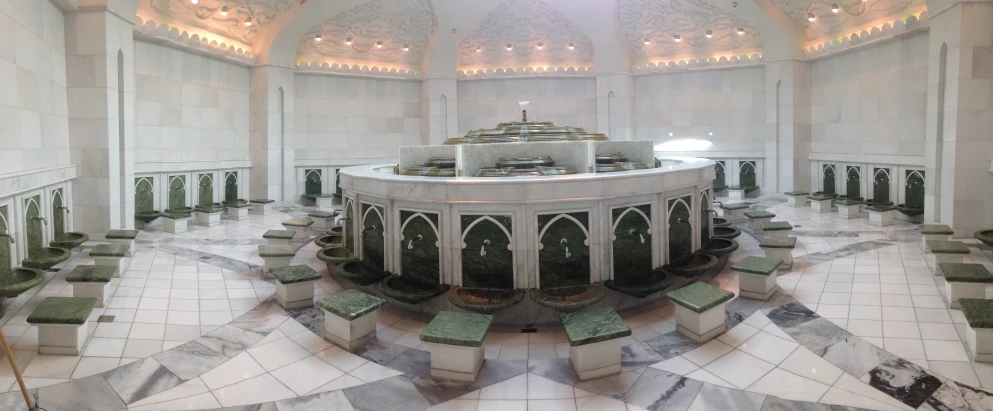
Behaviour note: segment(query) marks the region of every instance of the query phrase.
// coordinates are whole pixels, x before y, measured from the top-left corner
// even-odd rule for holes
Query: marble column
[[[103,7],[80,8],[66,15],[66,62],[71,162],[77,166],[77,177],[73,183],[73,218],[75,231],[87,233],[93,238],[101,238],[109,229],[134,228],[134,102],[135,98],[133,24],[119,13]]]
[[[633,76],[629,73],[607,73],[596,75],[596,95],[598,132],[606,134],[612,140],[623,141],[635,139],[635,131],[634,112],[635,114]]]
[[[933,5],[929,3],[929,48],[925,162],[926,160],[925,220],[950,225],[958,236],[971,236],[974,230],[993,227],[993,174],[990,170],[993,156],[993,80],[993,13],[993,4],[986,2],[951,1]]]
[[[765,149],[764,179],[762,183],[763,194],[781,193],[791,191],[809,191],[811,182],[809,157],[811,128],[810,123],[810,104],[809,63],[798,60],[783,60],[766,62],[765,74],[766,90],[767,123],[772,125]]]
[[[270,199],[280,202],[294,202],[298,196],[294,168],[294,135],[293,122],[294,92],[293,69],[271,65],[264,65],[250,68],[250,142],[251,168],[249,196],[253,199]]]
[[[421,83],[421,102],[420,106],[421,128],[421,143],[433,145],[442,144],[447,138],[458,137],[458,117],[457,82],[455,78],[439,78],[424,78]]]

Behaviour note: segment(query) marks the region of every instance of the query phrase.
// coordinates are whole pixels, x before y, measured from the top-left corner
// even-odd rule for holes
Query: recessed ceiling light
[[[479,47],[478,44],[475,51],[478,52],[476,53],[481,52],[482,49],[480,45]]]
[[[712,38],[713,34],[713,31],[711,30],[707,30],[705,34],[707,38]]]
[[[651,43],[650,39],[647,36],[644,40],[644,44],[647,45]]]
[[[808,13],[807,18],[808,21],[811,22],[815,21],[816,17],[813,13]]]
[[[345,41],[346,46],[347,45],[351,45],[352,43],[352,39],[351,37],[347,37]]]
[[[403,47],[404,52],[405,51],[409,51],[409,45],[405,44]]]
[[[229,7],[225,6],[221,8],[220,14],[223,16],[227,16],[228,14],[228,8]]]
[[[195,5],[199,3],[199,0],[191,0],[191,3]]]
[[[317,42],[321,42],[322,40],[322,36],[321,34],[317,34],[314,39],[316,43]]]
[[[506,49],[509,51],[513,49],[512,45],[508,43],[507,45],[506,43]]]
[[[831,5],[832,11],[832,13],[838,13],[840,9],[840,8],[838,4],[833,4]]]
[[[676,42],[680,42],[681,40],[681,36],[679,35],[674,35],[674,41]]]
[[[671,132],[670,131],[669,136],[673,136],[673,133]]]
[[[383,47],[383,43],[381,40],[376,42],[376,46],[377,48],[381,48]]]
[[[569,50],[574,50],[575,48],[575,46],[573,42],[569,42],[571,43],[568,43],[568,46]]]
[[[252,21],[251,17],[247,17],[244,23],[247,26],[251,26],[253,24]]]
[[[542,43],[544,42],[538,42],[536,46],[537,49],[543,49],[544,44]]]
[[[739,35],[743,35],[745,32],[744,28],[739,27],[737,30],[737,34]]]

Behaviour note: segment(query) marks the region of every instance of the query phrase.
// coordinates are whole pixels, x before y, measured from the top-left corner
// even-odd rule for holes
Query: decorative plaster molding
[[[459,70],[486,70],[498,67],[525,67],[544,66],[567,67],[593,67],[593,43],[581,30],[549,5],[538,0],[509,0],[487,14],[473,30],[460,43],[458,51]],[[507,51],[507,44],[513,47]]]
[[[192,34],[187,31],[181,31],[175,27],[170,27],[165,24],[150,20],[144,20],[139,17],[134,27],[135,34],[153,41],[172,44],[179,47],[233,61],[245,65],[254,65],[258,57],[256,53],[247,51],[245,49],[224,43],[220,43],[216,40],[210,40],[197,34]]]
[[[869,1],[857,0],[770,0],[770,2],[795,22],[806,32],[808,41],[817,42],[821,40],[830,41],[825,38],[833,37],[857,27],[891,21],[897,17],[904,18],[912,14],[917,14],[926,9],[926,0],[873,0]],[[832,12],[832,4],[840,5],[838,13]],[[813,14],[815,18],[814,22],[808,21],[808,14]]]
[[[714,57],[703,59],[694,59],[674,61],[664,61],[656,63],[651,63],[633,66],[631,70],[633,74],[644,74],[667,71],[676,71],[692,69],[709,68],[736,66],[746,66],[759,65],[763,64],[763,59],[762,55],[756,54],[748,56]]]
[[[903,33],[912,31],[928,27],[928,12],[924,11],[919,16],[910,16],[903,19],[897,19],[889,23],[856,33],[845,35],[838,39],[828,41],[818,44],[810,45],[804,49],[805,57],[810,58],[820,57],[871,42],[899,35]]]
[[[548,67],[529,67],[527,68],[511,68],[507,69],[499,68],[497,69],[459,70],[457,74],[458,79],[506,78],[513,77],[558,77],[562,76],[575,77],[585,77],[594,76],[595,72],[593,68],[585,67],[560,67],[556,68]]]
[[[138,13],[160,21],[174,21],[191,26],[190,28],[201,29],[229,39],[239,41],[248,46],[253,45],[259,30],[279,15],[290,9],[293,5],[302,2],[298,0],[200,0],[195,4],[188,0],[143,0]],[[250,18],[252,25],[244,24]]]
[[[437,26],[437,21],[431,2],[427,0],[374,0],[338,14],[306,33],[300,41],[296,58],[301,61],[322,62],[332,59],[342,63],[352,64],[377,63],[409,69],[421,68],[423,52],[427,48],[430,36]],[[314,41],[317,34],[321,34],[322,41]],[[351,45],[345,42],[351,37]],[[376,46],[378,41],[382,42],[381,47]]]
[[[381,78],[407,79],[415,79],[420,80],[424,74],[420,71],[372,66],[374,67],[364,66],[330,63],[315,63],[301,62],[296,65],[296,72],[302,73],[340,75],[370,77]]]
[[[644,64],[651,61],[684,55],[688,56],[762,53],[763,47],[759,32],[755,27],[732,13],[716,7],[702,0],[677,0],[669,1],[647,0],[619,0],[616,9],[616,20],[632,59],[637,64]],[[707,29],[713,33],[711,38],[706,37]],[[738,28],[744,29],[744,34],[738,35]],[[674,40],[676,35],[680,35],[680,41]],[[644,43],[646,38],[651,41],[649,45]]]

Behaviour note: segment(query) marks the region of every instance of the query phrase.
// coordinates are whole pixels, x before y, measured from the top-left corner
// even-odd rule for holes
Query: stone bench
[[[130,260],[125,257],[130,253],[130,249],[127,245],[119,244],[100,244],[91,250],[89,254],[94,260],[96,265],[109,266],[114,267],[117,271],[114,276],[119,278],[121,273],[127,269]]]
[[[807,206],[807,202],[809,193],[804,191],[791,191],[785,193],[787,200],[787,205],[791,207],[803,207]]]
[[[268,199],[254,199],[250,200],[251,208],[252,212],[265,215],[271,212],[274,200]]]
[[[295,255],[294,249],[288,245],[258,245],[259,254],[264,260],[263,272],[270,272],[273,268],[287,267],[292,259]]]
[[[793,263],[792,252],[795,248],[797,240],[795,237],[779,237],[767,236],[762,239],[759,245],[765,253],[767,259],[781,260],[780,268],[787,269],[791,269]]]
[[[326,229],[334,227],[334,218],[338,215],[337,211],[330,212],[324,211],[316,211],[308,214],[308,216],[312,218],[313,222],[314,228],[322,229]]]
[[[103,308],[107,299],[109,292],[109,283],[118,271],[115,267],[102,265],[81,265],[74,268],[66,278],[66,282],[72,284],[73,297],[80,298],[93,298],[97,300],[96,307]]]
[[[811,211],[815,213],[827,213],[832,211],[832,204],[834,200],[834,197],[818,196],[814,195],[809,197],[810,203]]]
[[[317,272],[307,265],[294,265],[270,270],[276,280],[276,301],[285,309],[290,309],[306,307],[313,305],[314,301],[314,283],[321,279],[321,274]]]
[[[249,211],[253,205],[243,200],[239,200],[234,202],[227,202],[223,203],[226,211],[226,216],[231,219],[240,220],[248,219]]]
[[[135,240],[139,233],[139,230],[117,229],[111,230],[106,233],[105,238],[109,243],[127,245],[129,248],[128,256],[131,256],[131,250],[135,250]]]
[[[978,362],[993,362],[993,300],[964,298],[959,300],[959,304],[967,323],[966,332],[966,342],[969,349],[969,353],[973,361]]]
[[[762,230],[767,237],[787,237],[789,233],[793,229],[792,225],[788,222],[784,221],[769,221],[771,222],[762,223],[761,226]]]
[[[180,215],[164,213],[162,216],[163,220],[163,228],[165,232],[176,234],[184,233],[188,231],[189,220],[191,219],[191,215]]]
[[[288,230],[292,230],[301,233],[305,234],[307,229],[314,224],[313,220],[292,219],[283,222],[282,225]]]
[[[767,300],[775,293],[776,289],[777,270],[783,264],[782,260],[774,258],[765,258],[753,256],[748,256],[730,268],[731,270],[739,273],[739,296],[759,300]]]
[[[318,209],[329,209],[333,208],[333,202],[334,194],[306,194],[302,196],[310,200],[311,200]]]
[[[918,227],[922,235],[921,244],[922,248],[926,248],[926,240],[950,240],[954,234],[954,231],[948,225],[938,224],[920,224]]]
[[[27,319],[27,323],[38,326],[38,354],[79,356],[88,335],[87,321],[97,302],[95,298],[55,297],[48,297],[34,309]]]
[[[962,241],[934,240],[927,240],[925,243],[925,257],[930,260],[932,266],[935,270],[935,274],[937,274],[937,265],[941,263],[962,263],[965,255],[972,253],[967,246]]]
[[[868,207],[867,209],[869,216],[869,224],[873,226],[878,226],[882,227],[892,225],[893,223],[895,207],[883,205],[883,206],[875,205],[877,206]]]
[[[629,336],[633,333],[613,308],[605,307],[587,311],[564,314],[560,316],[570,347],[570,360],[580,380],[585,380],[618,374],[622,371],[621,358],[621,342],[623,337]]]
[[[834,201],[838,209],[837,218],[851,219],[858,218],[860,214],[863,202],[859,200],[845,198],[841,198]]]
[[[296,235],[297,231],[291,230],[269,230],[263,234],[263,238],[267,241],[268,245],[290,245],[293,239]]]
[[[325,297],[317,301],[315,305],[325,313],[325,330],[324,337],[333,343],[349,351],[353,350],[376,336],[377,310],[387,302],[383,299],[355,290],[347,290],[332,296]]]
[[[721,204],[718,208],[722,210],[722,217],[733,223],[745,221],[744,213],[750,206],[742,203],[733,203],[731,204]]]
[[[704,343],[726,332],[726,323],[725,306],[736,294],[703,282],[697,282],[690,285],[667,293],[664,297],[675,304],[677,331],[688,338],[699,343]]]
[[[433,378],[470,382],[475,381],[484,361],[484,352],[483,341],[491,325],[493,319],[492,315],[472,313],[461,313],[442,311],[435,316],[420,335],[420,339],[426,346],[430,354],[431,374]]]
[[[750,221],[750,225],[753,231],[760,233],[762,232],[761,224],[763,223],[770,222],[776,215],[770,212],[766,211],[746,211],[742,214]]]
[[[748,197],[748,194],[758,189],[758,186],[732,186],[727,188],[728,192],[728,198],[735,200],[739,200]]]
[[[208,227],[213,227],[220,224],[221,216],[225,208],[219,204],[210,204],[208,205],[199,205],[195,207],[195,212],[194,212],[197,222],[197,224]]]
[[[993,283],[993,276],[987,268],[981,264],[959,263],[939,263],[935,274],[944,276],[945,280],[944,292],[949,308],[959,308],[959,300],[963,298],[976,299],[985,299],[987,285]]]

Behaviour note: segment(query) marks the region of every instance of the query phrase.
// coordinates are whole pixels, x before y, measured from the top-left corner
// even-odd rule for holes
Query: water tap
[[[562,245],[565,249],[565,258],[567,258],[567,259],[571,257],[571,253],[568,247],[568,241],[565,237],[560,240],[560,245]]]
[[[43,217],[32,217],[32,220],[36,221],[40,221],[44,224],[47,225],[47,220]]]
[[[15,242],[14,237],[11,235],[7,233],[2,233],[1,235],[0,233],[0,237],[4,237],[8,238],[10,244],[14,244]]]
[[[480,256],[486,256],[487,254],[485,248],[486,246],[490,244],[490,240],[486,239],[485,239],[482,244],[480,252]]]

